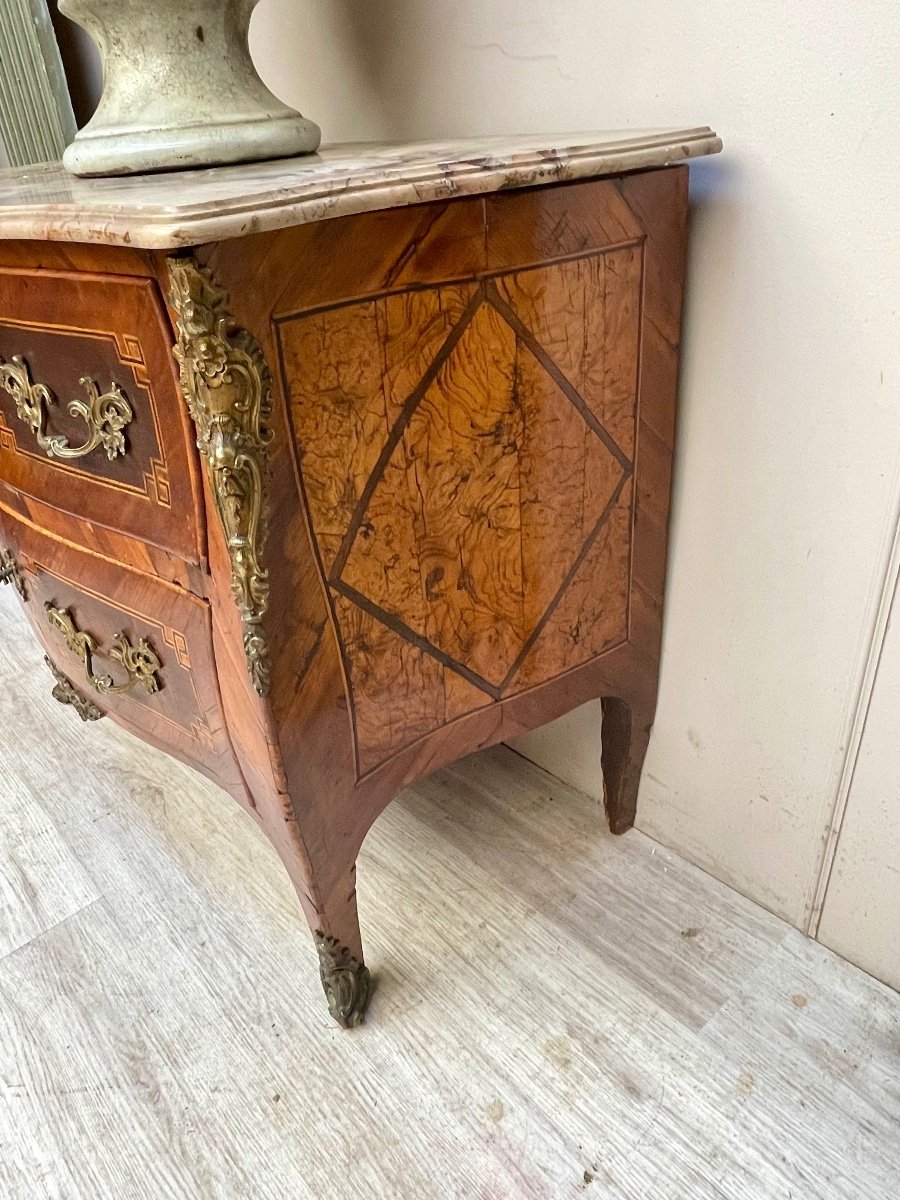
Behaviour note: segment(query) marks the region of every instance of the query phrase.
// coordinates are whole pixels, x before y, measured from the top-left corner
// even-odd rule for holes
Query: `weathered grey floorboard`
[[[592,803],[502,748],[470,759],[407,792],[379,821],[362,852],[359,885],[367,954],[379,982],[367,1026],[344,1035],[326,1017],[309,938],[277,856],[242,812],[208,783],[104,722],[87,728],[48,698],[51,683],[11,596],[0,591],[0,1142],[0,1198],[15,1200],[339,1200],[350,1194],[401,1200],[546,1200],[584,1195],[629,1200],[896,1200],[900,1184],[900,998],[638,833],[613,840]]]

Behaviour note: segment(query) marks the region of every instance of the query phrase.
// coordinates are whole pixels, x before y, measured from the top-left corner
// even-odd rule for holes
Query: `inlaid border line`
[[[382,478],[391,458],[420,402],[460,340],[485,298],[483,285],[479,285],[456,324],[445,339],[419,383],[407,399],[393,426],[361,493],[330,571],[329,580],[333,583],[340,578],[374,492]]]
[[[450,277],[436,281],[406,283],[401,286],[363,293],[352,297],[289,312],[273,318],[273,323],[279,325],[375,301],[409,294],[443,290],[448,287],[490,281],[507,276],[542,270],[549,267],[588,260],[621,250],[639,247],[643,244],[646,235],[642,234],[588,250],[583,249],[543,260]]]
[[[485,299],[498,313],[524,343],[582,417],[584,421],[617,460],[624,471],[632,470],[632,462],[601,424],[578,392],[514,310],[500,295],[493,281],[486,281],[484,285]]]
[[[561,600],[610,517],[626,484],[633,477],[630,469],[623,473],[616,488],[610,497],[604,509],[575,559],[563,579],[545,611],[526,640],[520,652],[507,674],[498,686],[501,697],[516,675],[555,611]]]
[[[385,626],[399,637],[455,672],[496,701],[501,698],[499,688],[434,645],[425,637],[408,626],[399,618],[381,608],[351,586],[340,580],[332,581],[331,587],[338,593]]]

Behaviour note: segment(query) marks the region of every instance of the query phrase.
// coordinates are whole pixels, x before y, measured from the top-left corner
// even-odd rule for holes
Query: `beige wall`
[[[900,593],[895,592],[886,627],[886,638],[873,664],[873,689],[858,754],[850,756],[846,808],[841,825],[833,867],[823,889],[821,922],[817,930],[820,941],[900,991],[900,737],[898,731],[900,688]],[[900,569],[900,555],[894,566]]]
[[[370,8],[376,12],[381,6],[358,0],[262,0],[252,17],[250,38],[251,52],[264,81],[279,97],[322,125],[325,140],[332,142],[387,139],[393,134],[389,110],[390,98],[377,71],[377,55],[373,54],[373,29],[381,37],[379,21],[370,28],[367,13]]]

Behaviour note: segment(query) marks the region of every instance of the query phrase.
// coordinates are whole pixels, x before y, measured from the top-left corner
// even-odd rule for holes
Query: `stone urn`
[[[258,0],[59,0],[59,11],[85,28],[99,46],[104,66],[103,94],[95,115],[64,153],[64,166],[76,175],[121,175],[283,157],[315,152],[321,137],[319,127],[279,101],[264,85],[253,66],[248,47],[249,22]]]

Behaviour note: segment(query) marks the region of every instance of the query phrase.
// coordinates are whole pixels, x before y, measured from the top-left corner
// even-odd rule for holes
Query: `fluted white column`
[[[58,159],[75,132],[75,123],[58,49],[45,0],[0,0],[0,136],[9,164],[17,166]]]

